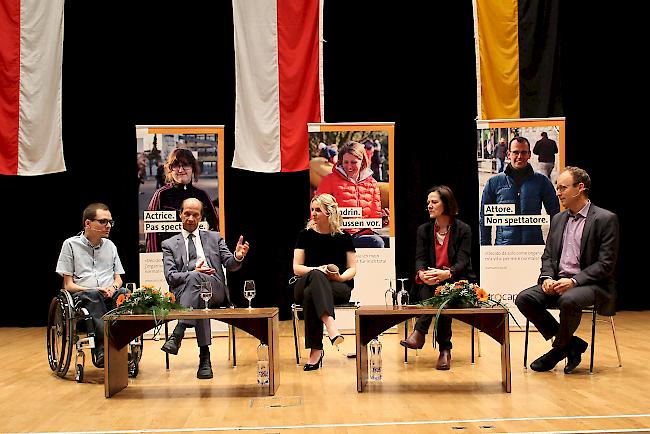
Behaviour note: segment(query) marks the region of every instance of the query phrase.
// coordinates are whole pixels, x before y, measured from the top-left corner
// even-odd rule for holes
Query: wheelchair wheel
[[[67,374],[70,364],[76,337],[76,325],[74,308],[74,304],[71,295],[66,291],[64,291],[52,299],[49,310],[47,332],[47,339],[48,359],[50,367],[58,376],[63,377]]]

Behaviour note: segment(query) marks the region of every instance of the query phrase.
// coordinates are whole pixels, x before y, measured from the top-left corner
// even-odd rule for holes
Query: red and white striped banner
[[[65,171],[63,155],[61,120],[61,88],[63,41],[63,14],[64,0],[1,0],[0,5],[0,174],[13,175],[38,175]]]
[[[235,150],[232,167],[260,172],[289,172],[309,169],[307,122],[323,122],[322,35],[322,0],[233,0],[236,82]]]

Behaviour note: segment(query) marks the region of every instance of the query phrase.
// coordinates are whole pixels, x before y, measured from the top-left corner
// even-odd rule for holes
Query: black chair
[[[478,350],[478,357],[481,357],[481,352],[480,331],[473,326],[471,326],[471,363],[474,364],[475,362],[475,346]],[[408,318],[405,322],[404,331],[404,339],[408,339],[410,325],[410,321]],[[404,363],[408,363],[408,348],[404,347]],[[417,356],[419,350],[415,350]],[[415,327],[415,320],[414,325]]]
[[[295,303],[291,305],[292,312],[293,334],[294,340],[295,354],[296,360],[296,364],[300,365],[300,355],[299,346],[298,342],[300,338],[300,335],[298,323],[299,323],[298,312],[302,312],[304,308],[300,305]],[[336,305],[334,306],[335,310],[338,309],[351,309],[356,310],[360,306],[359,302],[348,302],[348,303]]]
[[[230,360],[232,354],[233,366],[236,366],[236,337],[235,332],[236,328],[232,325],[228,325],[228,336],[229,340],[228,345],[228,360]],[[165,364],[166,370],[170,370],[170,361],[169,354],[165,352]],[[164,327],[165,339],[165,343],[169,337],[169,333],[168,322],[165,322]],[[227,279],[227,272],[226,268],[222,264],[223,275],[225,279],[225,285],[228,286]]]
[[[583,309],[582,313],[590,313],[592,316],[591,339],[590,366],[589,373],[593,374],[595,343],[596,325],[598,309],[591,305],[590,307]],[[613,315],[601,315],[607,317],[611,326],[615,346],[619,363],[618,367],[622,367],[622,362],[618,342],[616,337],[616,333]],[[528,342],[529,336],[529,320],[526,321],[525,335],[524,358],[524,368],[527,369]],[[615,313],[615,311],[611,311],[611,313]]]
[[[228,360],[230,360],[232,354],[233,366],[236,366],[236,342],[235,327],[231,325],[228,325],[228,335],[229,343],[228,356]],[[169,334],[168,322],[165,322],[164,326],[165,342],[168,340]],[[165,365],[167,370],[171,369],[170,368],[170,362],[169,354],[165,352]]]

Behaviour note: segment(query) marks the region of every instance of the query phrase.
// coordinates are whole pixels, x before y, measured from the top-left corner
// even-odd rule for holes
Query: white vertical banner
[[[395,280],[395,215],[393,179],[394,123],[328,123],[308,124],[310,164],[310,182],[312,195],[330,193],[336,198],[343,216],[343,228],[352,235],[356,251],[357,269],[351,299],[363,305],[384,304],[384,295],[388,285],[388,279]],[[343,168],[341,151],[344,146],[355,142],[365,154],[366,167],[360,170],[356,182],[351,182]],[[337,323],[341,329],[354,329],[354,312],[349,310],[337,312]],[[352,185],[356,192],[354,197],[341,193]]]
[[[204,212],[204,219],[199,226],[204,230],[219,231],[225,238],[225,227],[223,202],[224,192],[223,138],[224,126],[220,125],[167,126],[161,125],[136,125],[138,179],[139,247],[140,257],[139,266],[140,286],[147,284],[157,286],[165,293],[168,289],[163,267],[162,241],[179,233],[181,229],[180,215],[179,211],[182,201],[188,197],[195,197],[203,202]],[[183,150],[185,156],[194,162],[192,172],[196,166],[199,170],[188,179],[189,183],[182,185],[172,181],[171,171],[167,165],[171,155],[177,155],[178,150]],[[213,320],[213,332],[227,331],[226,324]]]
[[[561,210],[555,191],[556,179],[565,164],[564,118],[541,119],[493,120],[481,120],[477,122],[477,159],[479,186],[480,285],[489,293],[491,298],[507,306],[521,326],[525,323],[525,319],[513,302],[520,291],[536,284],[540,273],[541,259],[552,216]]]

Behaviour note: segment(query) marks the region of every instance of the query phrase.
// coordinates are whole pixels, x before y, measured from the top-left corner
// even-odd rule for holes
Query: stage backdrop
[[[189,149],[198,161],[200,169],[198,181],[192,180],[192,185],[204,192],[204,218],[200,225],[201,229],[219,231],[225,239],[225,228],[223,200],[224,194],[223,171],[223,126],[141,126],[136,126],[138,174],[139,252],[139,267],[140,285],[150,284],[160,288],[164,293],[169,289],[164,276],[162,253],[160,246],[162,241],[180,232],[181,226],[179,211],[180,204],[175,203],[171,185],[165,177],[166,172],[164,166],[171,152],[178,148]],[[213,332],[226,330],[225,324],[213,321]]]
[[[479,184],[478,196],[480,209],[479,233],[480,239],[480,285],[488,291],[493,299],[503,302],[511,311],[521,326],[526,320],[513,303],[518,292],[535,284],[539,275],[544,244],[549,228],[551,215],[557,212],[560,206],[555,191],[556,178],[564,166],[564,124],[564,118],[548,118],[546,119],[487,120],[477,121],[477,160]],[[521,208],[521,192],[503,172],[510,162],[507,152],[507,146],[514,137],[525,137],[530,143],[529,163],[536,173],[536,177],[545,176],[549,182],[541,182],[538,191],[527,190],[524,195],[531,194],[526,210]],[[535,232],[539,233],[538,244],[525,243],[535,236]],[[505,139],[506,148],[505,153],[499,142]],[[531,207],[538,210],[533,213],[529,212]],[[496,235],[501,231],[501,236]]]
[[[351,299],[365,305],[374,304],[384,304],[384,294],[388,286],[388,279],[395,280],[395,237],[393,171],[394,123],[308,123],[310,163],[310,187],[312,198],[315,193],[329,193],[334,195],[339,203],[344,222],[343,229],[351,232],[356,249],[357,271]],[[379,200],[370,204],[369,211],[363,212],[358,200],[353,203],[344,200],[336,195],[336,184],[345,182],[337,164],[342,162],[341,148],[350,141],[362,144],[368,159],[368,172],[361,171],[361,182],[367,188],[379,190]],[[341,328],[354,329],[354,313],[348,310],[337,312],[337,321]]]

